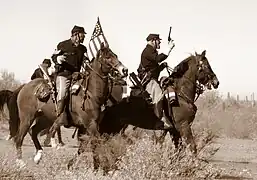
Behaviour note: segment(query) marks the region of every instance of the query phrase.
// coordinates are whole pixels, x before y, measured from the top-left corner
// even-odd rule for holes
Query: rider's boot
[[[65,99],[64,98],[60,100],[57,102],[57,117],[58,117],[63,113],[65,105]]]
[[[159,103],[154,104],[154,112],[157,117],[164,123],[164,129],[168,129],[172,128],[172,123],[165,117],[163,108],[163,104],[162,100],[158,102]]]

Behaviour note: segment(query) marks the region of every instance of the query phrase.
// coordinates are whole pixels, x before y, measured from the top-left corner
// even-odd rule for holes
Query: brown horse
[[[13,103],[11,102],[13,98],[16,101],[18,93],[25,84],[23,84],[14,91],[8,90],[1,90],[0,93],[0,112],[3,112],[4,110],[3,108],[5,104],[7,105],[9,116],[9,121],[8,119],[9,127],[9,134],[6,139],[7,140],[8,140],[12,139],[17,131],[17,129],[13,129],[17,127],[18,126],[13,126],[13,122],[12,124],[11,122],[13,118],[11,117],[17,112],[12,112],[12,105]],[[59,128],[57,132],[58,136],[58,141],[60,145],[64,145],[64,144],[61,137],[61,132]],[[47,130],[46,132],[42,132],[41,136],[47,134],[47,136],[45,141],[44,144],[47,145],[48,138],[50,142],[49,136],[47,133]],[[47,122],[46,119],[45,120],[43,116],[39,116],[36,121],[43,122]],[[45,127],[47,123],[43,123],[41,124]],[[32,132],[28,133],[32,136]],[[45,128],[41,127],[44,129],[46,129]]]
[[[177,102],[172,105],[166,100],[164,100],[165,115],[168,117],[173,124],[173,128],[164,131],[163,138],[168,131],[172,136],[176,147],[178,147],[180,138],[185,138],[187,143],[189,144],[193,153],[196,153],[196,147],[192,133],[191,126],[197,112],[197,108],[194,103],[196,93],[198,89],[198,83],[205,86],[211,90],[212,86],[216,89],[219,85],[219,82],[208,61],[205,50],[200,54],[191,55],[176,66],[173,72],[169,77],[168,85],[164,92],[167,94],[170,87],[173,86],[177,94]],[[124,99],[119,103],[107,109],[100,125],[100,131],[110,133],[118,133],[122,130],[129,124],[146,129],[159,130],[163,130],[163,124],[158,119],[153,112],[153,107],[146,102],[144,98],[137,95],[133,97],[133,94],[140,94],[140,89],[132,89],[130,97]]]
[[[25,165],[22,159],[22,153],[21,148],[23,140],[30,127],[35,119],[40,116],[44,116],[50,119],[56,120],[52,127],[53,133],[62,125],[69,127],[73,126],[78,128],[78,132],[80,135],[87,134],[96,138],[99,134],[97,129],[101,106],[106,100],[108,93],[109,73],[112,71],[116,71],[121,76],[127,76],[127,69],[118,59],[117,55],[113,53],[109,47],[105,47],[102,43],[101,47],[91,65],[88,65],[89,71],[89,75],[85,76],[85,74],[82,75],[82,79],[77,82],[80,86],[77,94],[72,94],[70,97],[70,105],[66,107],[65,111],[58,119],[56,115],[54,103],[49,99],[47,103],[43,103],[36,96],[36,92],[43,92],[39,94],[44,97],[50,90],[50,88],[46,81],[42,79],[35,79],[24,85],[18,94],[17,101],[18,115],[14,121],[15,122],[19,122],[18,130],[14,139],[16,145],[17,155],[17,160],[20,165]],[[32,130],[32,139],[37,150],[37,153],[34,159],[37,164],[41,158],[42,152],[42,148],[33,133],[33,128]],[[97,168],[97,157],[94,155],[94,167]],[[80,142],[78,153],[82,151]],[[39,107],[43,112],[38,112]]]
[[[115,79],[112,79],[112,83],[109,83],[109,94],[107,102],[106,100],[106,105],[103,107],[107,108],[115,104],[116,104],[122,100],[123,90],[123,86],[126,86],[126,82],[125,80],[118,77],[115,77]],[[48,119],[48,117],[44,115],[42,115],[36,119],[34,124],[31,129],[31,137],[32,135],[36,142],[37,140],[38,142],[37,138],[38,134],[44,132],[47,134],[47,137],[45,141],[44,140],[44,145],[48,144],[48,140],[50,143],[50,137],[49,130],[50,128],[53,124],[55,120],[56,119]],[[57,131],[58,135],[59,145],[62,141],[61,136],[61,133]],[[76,131],[77,133],[77,127],[74,132],[73,136],[74,138]],[[56,146],[54,145],[56,144],[52,144],[52,147]],[[40,147],[36,149],[41,149]],[[78,135],[77,138],[79,138]],[[54,142],[52,141],[51,141],[52,143]]]

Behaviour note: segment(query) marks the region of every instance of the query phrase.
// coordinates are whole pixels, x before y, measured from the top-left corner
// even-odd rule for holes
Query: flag
[[[101,43],[106,43],[104,44],[108,46],[108,43],[104,35],[100,22],[99,18],[98,16],[97,22],[94,29],[93,33],[89,42],[89,48],[92,58],[95,58],[97,53],[100,48]]]

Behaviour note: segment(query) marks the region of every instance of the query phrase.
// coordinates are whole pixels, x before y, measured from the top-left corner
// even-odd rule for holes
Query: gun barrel
[[[172,27],[170,25],[170,28],[168,38],[168,42],[172,41],[171,40],[171,31]]]

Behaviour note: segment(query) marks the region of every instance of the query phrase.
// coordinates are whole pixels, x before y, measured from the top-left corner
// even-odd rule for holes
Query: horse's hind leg
[[[37,151],[36,155],[34,157],[34,162],[38,164],[41,159],[43,150],[41,145],[39,141],[37,135],[38,137],[39,132],[43,130],[46,127],[42,126],[41,126],[40,122],[39,124],[36,124],[31,128],[32,132],[32,136],[31,134],[32,139]]]
[[[29,130],[29,129],[33,122],[35,118],[35,116],[30,113],[26,114],[22,113],[20,116],[20,124],[18,132],[15,137],[15,141],[17,154],[17,162],[20,166],[24,166],[25,164],[22,160],[22,144],[25,136]]]
[[[51,140],[51,135],[48,128],[47,130],[46,128],[47,133],[46,131],[46,137],[44,141],[44,146],[48,146]],[[56,129],[58,130],[57,131],[58,143],[60,146],[64,146],[65,144],[62,140],[60,127]]]
[[[64,146],[66,144],[62,141],[61,132],[61,128],[60,126],[57,130],[57,134],[58,142],[60,146]]]
[[[53,147],[57,147],[57,145],[54,136],[55,138],[55,135],[58,130],[58,128],[59,130],[61,126],[64,125],[64,120],[63,122],[64,115],[64,111],[55,121],[51,127],[49,131],[49,135],[51,136],[51,146]]]

